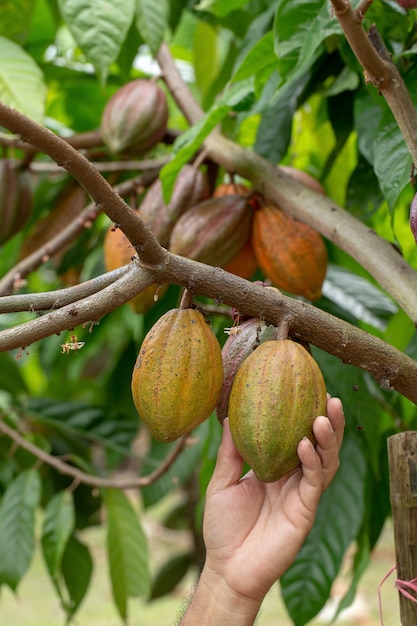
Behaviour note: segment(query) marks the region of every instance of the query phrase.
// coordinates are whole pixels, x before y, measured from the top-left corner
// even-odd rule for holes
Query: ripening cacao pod
[[[107,271],[111,271],[129,263],[135,255],[135,251],[126,235],[118,228],[110,227],[106,233],[103,246],[104,250],[104,262]],[[158,299],[163,296],[168,286],[164,285],[152,284],[137,295],[128,302],[129,305],[135,313],[142,314],[146,314],[153,306]]]
[[[241,195],[247,197],[253,192],[250,188],[242,183],[236,183],[230,182],[232,183],[223,183],[217,186],[213,193],[213,197],[220,197],[228,195]]]
[[[8,158],[4,158],[0,160],[0,245],[4,244],[12,237],[23,229],[30,217],[32,205],[32,194],[29,176],[28,172],[20,170],[18,163]]]
[[[397,0],[397,4],[403,8],[408,9],[416,9],[417,7],[417,0]]]
[[[265,341],[250,355],[244,360],[238,371],[234,380],[229,400],[229,420],[231,432],[234,442],[242,457],[249,465],[259,479],[265,482],[274,482],[300,465],[296,447],[303,437],[307,437],[314,443],[312,428],[315,418],[320,415],[326,415],[326,388],[320,368],[312,356],[299,344],[290,340]]]
[[[252,244],[260,268],[276,287],[313,301],[320,298],[322,286],[327,269],[328,260],[326,247],[320,234],[306,224],[295,219],[268,201],[262,208],[255,212],[252,233]]]
[[[206,175],[201,170],[187,163],[178,174],[168,206],[164,202],[162,186],[160,179],[155,180],[148,190],[140,206],[141,218],[155,236],[161,245],[168,248],[170,236],[177,220],[188,210],[208,197],[209,193]]]
[[[171,234],[169,248],[171,252],[210,265],[223,267],[233,259],[245,244],[251,231],[253,212],[252,208],[244,197],[236,195],[230,195],[217,198],[212,198],[200,203],[185,213],[177,222]]]
[[[249,280],[254,274],[258,268],[258,262],[255,255],[252,244],[251,235],[246,243],[232,260],[224,266],[224,270],[245,279]]]
[[[192,430],[209,417],[217,404],[223,381],[223,373],[221,349],[216,337],[200,312],[190,308],[169,310],[156,323],[147,334],[141,346],[133,372],[131,386],[134,403],[139,414],[157,441],[169,442]]]
[[[410,208],[409,222],[411,230],[417,244],[417,194],[416,194],[413,199]]]
[[[162,139],[166,132],[168,116],[168,103],[164,92],[153,80],[136,79],[122,86],[109,100],[104,109],[101,122],[101,133],[104,143],[113,154],[129,154],[136,153],[141,154],[150,150]]]
[[[222,354],[224,378],[221,394],[216,407],[216,412],[219,422],[222,423],[228,414],[229,399],[232,385],[238,370],[243,361],[262,343],[276,338],[277,328],[271,325],[268,325],[263,321],[257,318],[251,318],[238,325],[231,328],[230,333],[222,349]]]

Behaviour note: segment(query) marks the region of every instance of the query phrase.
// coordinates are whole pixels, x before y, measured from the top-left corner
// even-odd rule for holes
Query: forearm
[[[241,596],[231,590],[223,579],[205,567],[202,572],[194,593],[179,626],[220,626],[253,626],[262,602]]]

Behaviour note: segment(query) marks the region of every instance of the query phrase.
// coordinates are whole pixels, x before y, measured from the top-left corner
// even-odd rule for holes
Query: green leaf
[[[36,509],[39,503],[41,487],[39,475],[35,470],[26,470],[19,475],[8,487],[3,496],[0,506],[0,584],[7,584],[11,589],[16,590],[18,584],[29,567],[32,558],[34,547],[34,530]]]
[[[136,513],[129,501],[122,491],[115,489],[106,489],[104,495],[107,512],[107,546],[113,597],[122,619],[127,620],[127,602],[130,597],[148,596],[150,589],[151,581],[148,566],[148,555],[147,540]]]
[[[87,60],[93,64],[103,85],[106,81],[110,66],[117,58],[124,40],[134,17],[135,5],[135,0],[58,0],[62,16],[78,45],[84,54]]]
[[[41,542],[44,557],[51,578],[57,590],[60,590],[60,578],[61,564],[66,545],[74,527],[75,519],[74,508],[72,496],[68,491],[61,491],[51,499],[45,509],[42,531]]]
[[[317,54],[318,48],[329,35],[342,32],[338,22],[330,13],[329,6],[326,0],[283,0],[279,0],[275,17],[274,28],[274,37],[275,51],[278,57],[280,70],[283,76],[287,77],[291,74],[311,66]]]
[[[156,56],[164,37],[165,31],[168,25],[169,19],[169,5],[167,0],[159,0],[156,2],[153,0],[136,0],[136,26],[144,41],[148,44],[153,55]]]
[[[67,613],[68,621],[75,614],[86,594],[89,586],[93,569],[93,561],[88,547],[78,539],[77,535],[71,535],[66,544],[62,560],[62,573],[69,596],[69,600],[63,606]]]
[[[294,563],[281,579],[281,589],[284,601],[295,626],[303,626],[319,612],[329,596],[331,587],[342,563],[345,552],[358,533],[364,516],[364,498],[366,467],[364,453],[355,436],[347,431],[340,454],[341,468],[334,480],[321,499],[314,526]]]
[[[19,43],[23,43],[26,39],[29,31],[31,19],[35,5],[34,0],[13,0],[13,2],[4,2],[0,3],[0,35],[5,36]]]
[[[172,592],[175,587],[179,584],[184,577],[193,561],[193,554],[189,552],[173,557],[162,566],[156,575],[153,583],[149,599],[152,600],[159,598]]]
[[[8,392],[14,397],[26,391],[26,386],[19,367],[14,359],[7,353],[0,353],[0,370],[1,374],[0,385],[0,389]]]
[[[206,95],[218,73],[218,46],[216,30],[209,24],[198,20],[195,29],[193,44],[193,48],[194,68],[196,83],[203,97]]]
[[[19,46],[10,40],[0,36],[0,101],[18,110],[38,122],[43,122],[46,97],[46,88],[42,71],[29,55]]]
[[[205,11],[209,12],[213,14],[217,17],[223,17],[247,4],[248,0],[227,0],[226,2],[223,0],[201,0],[194,8],[198,10]]]
[[[232,78],[232,82],[237,82],[255,75],[262,70],[271,65],[276,66],[276,56],[274,50],[273,34],[271,30],[261,38],[249,51],[236,70]]]
[[[164,197],[164,201],[168,203],[178,174],[181,169],[192,157],[196,151],[202,144],[207,136],[230,111],[231,109],[240,110],[242,106],[246,107],[253,92],[253,86],[252,79],[248,79],[231,85],[210,109],[202,119],[186,131],[174,142],[173,151],[174,157],[168,164],[163,167],[160,173],[160,177],[162,184]]]
[[[410,182],[410,173],[412,160],[402,134],[399,129],[396,121],[389,110],[383,113],[375,139],[374,145],[375,149],[374,169],[382,191],[390,207],[393,208],[399,196],[404,189]]]

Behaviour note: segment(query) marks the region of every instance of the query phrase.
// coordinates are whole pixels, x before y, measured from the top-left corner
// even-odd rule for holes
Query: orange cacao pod
[[[168,116],[168,103],[164,92],[154,81],[143,79],[136,79],[125,84],[110,98],[104,109],[101,122],[101,133],[104,143],[113,154],[128,153],[143,153],[148,151],[156,145],[163,137],[166,131]]]
[[[319,233],[306,224],[293,218],[271,203],[267,203],[259,210],[255,212],[253,223],[252,238],[252,244],[260,268],[275,286],[296,295],[300,295],[312,301],[320,298],[322,285],[324,280],[327,268],[327,251],[323,240]]]
[[[172,309],[161,317],[147,334],[141,346],[133,372],[131,386],[134,403],[139,414],[157,441],[169,442],[192,430],[209,417],[217,404],[223,381],[223,374],[221,349],[216,337],[200,312],[194,309]]]
[[[267,482],[274,482],[300,465],[296,447],[303,437],[307,437],[314,443],[312,428],[315,418],[320,415],[326,415],[326,391],[324,379],[318,365],[311,355],[299,344],[290,340],[265,341],[250,355],[244,360],[235,377],[229,401],[229,422],[234,443],[242,456],[260,480]]]
[[[170,235],[178,219],[188,210],[208,197],[208,184],[206,176],[202,171],[192,165],[186,164],[181,170],[177,177],[168,207],[164,201],[161,182],[158,178],[150,187],[140,205],[140,211],[142,219],[158,240],[161,245],[167,248],[169,244]]]
[[[104,240],[104,262],[107,271],[111,271],[125,265],[130,262],[135,255],[135,251],[126,235],[118,228],[110,227],[106,233]],[[135,313],[142,314],[146,314],[152,307],[157,299],[162,297],[168,286],[164,285],[153,284],[146,288],[128,302],[129,305]]]
[[[223,267],[232,260],[245,244],[249,236],[252,224],[253,210],[244,197],[236,195],[230,195],[217,198],[212,198],[200,203],[185,213],[178,221],[171,234],[170,243],[170,252],[211,265]]]
[[[4,244],[12,237],[23,229],[29,219],[32,206],[32,194],[28,172],[19,169],[19,164],[8,158],[4,158],[0,160],[0,245]]]
[[[251,194],[251,190],[248,186],[241,183],[222,183],[216,187],[213,193],[213,197],[221,197],[227,195],[241,195],[245,197],[249,196]]]

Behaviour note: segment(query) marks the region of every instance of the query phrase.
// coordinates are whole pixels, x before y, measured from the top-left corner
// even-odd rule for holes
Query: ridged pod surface
[[[217,198],[211,198],[197,205],[185,213],[178,221],[171,234],[169,247],[171,252],[210,265],[223,267],[235,257],[245,244],[248,239],[251,230],[253,215],[253,210],[244,197],[237,195],[230,195]]]
[[[163,137],[167,129],[168,113],[168,103],[164,92],[154,81],[143,79],[136,79],[125,84],[110,98],[104,109],[101,122],[101,135],[105,144],[113,154],[130,153],[136,153],[141,154],[153,148]]]
[[[168,249],[171,233],[178,219],[188,210],[208,198],[209,193],[206,175],[201,170],[186,163],[178,174],[168,206],[164,202],[161,180],[156,180],[150,187],[140,205],[141,218],[153,233],[161,245]]]
[[[303,437],[307,437],[314,442],[312,427],[315,418],[320,415],[326,415],[326,387],[320,368],[311,355],[299,344],[290,340],[276,340],[263,343],[249,356],[244,360],[235,377],[229,401],[229,423],[234,442],[240,453],[259,479],[265,482],[274,482],[300,465],[296,447]]]
[[[135,251],[126,235],[119,228],[115,229],[111,226],[107,231],[105,236],[103,245],[104,253],[104,262],[107,271],[111,271],[128,264],[135,255]],[[162,297],[167,289],[168,285],[164,285],[152,284],[137,295],[128,302],[129,305],[135,313],[142,314],[146,314],[154,305],[157,300]]]
[[[276,337],[276,327],[267,324],[262,320],[255,318],[251,318],[232,328],[228,337],[222,348],[222,354],[224,375],[224,379],[221,394],[216,409],[217,417],[220,423],[227,417],[230,393],[237,371],[244,360],[265,341],[271,340]]]
[[[275,286],[296,295],[300,295],[311,301],[320,299],[322,286],[327,270],[328,259],[326,247],[320,234],[309,226],[293,218],[268,201],[262,208],[255,212],[252,233],[252,244],[260,268]]]
[[[0,246],[6,242],[17,233],[24,228],[29,219],[32,206],[32,194],[28,172],[19,170],[19,164],[10,159],[4,158],[0,160]]]
[[[223,370],[220,344],[201,313],[194,309],[172,309],[161,317],[147,334],[140,349],[133,372],[131,386],[134,403],[139,414],[157,441],[169,442],[192,430],[209,417],[217,404],[223,381]]]

